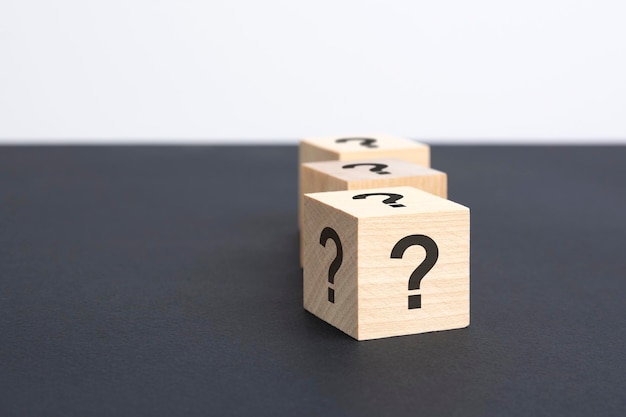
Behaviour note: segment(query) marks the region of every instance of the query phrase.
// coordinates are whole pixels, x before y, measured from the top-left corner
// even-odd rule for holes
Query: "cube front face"
[[[430,167],[430,149],[428,145],[393,136],[380,134],[343,137],[335,136],[303,139],[300,144],[300,163],[330,160],[338,160],[345,161],[372,158],[397,158],[413,162],[426,167]]]
[[[469,238],[469,209],[457,204],[408,187],[367,190],[323,193],[305,196],[304,265],[304,296],[306,309],[355,338],[361,340],[467,327],[469,323]],[[343,298],[336,297],[333,304],[326,297],[328,270],[336,251],[320,246],[318,237],[326,226],[331,224],[341,238],[344,253],[340,271],[344,281]],[[385,194],[403,197],[392,203],[384,203]],[[365,194],[365,198],[353,198]]]
[[[358,229],[358,340],[369,339],[467,327],[469,322],[469,209],[376,218],[360,219]]]

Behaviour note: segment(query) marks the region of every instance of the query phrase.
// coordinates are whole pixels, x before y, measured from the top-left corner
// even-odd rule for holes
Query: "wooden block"
[[[299,163],[333,160],[347,161],[374,158],[398,158],[428,167],[430,166],[430,149],[428,145],[406,139],[383,134],[346,137],[337,136],[301,139],[299,153]]]
[[[366,160],[350,161],[330,161],[303,163],[300,167],[300,210],[302,205],[302,196],[307,193],[377,188],[400,186],[411,186],[436,195],[443,198],[447,198],[447,175],[443,172],[428,168],[417,164],[394,158],[371,158]],[[300,226],[303,220],[300,216]]]
[[[304,195],[304,216],[303,239],[304,248],[303,297],[305,309],[358,340],[363,340],[467,327],[469,323],[469,271],[470,225],[469,208],[411,187],[391,187],[376,189],[329,192],[308,194]]]
[[[333,161],[313,162],[301,164],[299,177],[300,181],[299,222],[301,231],[303,218],[302,207],[303,194],[309,193],[402,186],[411,186],[447,199],[447,175],[443,172],[428,168],[414,163],[392,158],[372,158],[367,160],[351,161]],[[302,264],[302,244],[300,248],[301,266]]]

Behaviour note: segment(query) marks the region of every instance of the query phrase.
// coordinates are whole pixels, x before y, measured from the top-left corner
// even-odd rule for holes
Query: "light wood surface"
[[[402,186],[411,186],[436,195],[443,198],[447,198],[447,177],[445,173],[410,162],[395,158],[370,158],[370,159],[351,161],[333,161],[313,162],[301,164],[299,178],[299,226],[302,231],[303,209],[303,194],[309,193]],[[300,258],[302,266],[302,244],[300,250]]]
[[[395,158],[370,158],[365,160],[347,161],[329,161],[304,163],[300,167],[300,204],[302,200],[302,195],[308,193],[403,186],[411,186],[436,195],[443,198],[447,198],[447,175],[443,172]]]
[[[303,246],[304,308],[358,340],[362,340],[467,327],[469,323],[469,208],[411,187],[388,187],[377,189],[306,194],[304,198]],[[328,269],[336,256],[334,244],[329,240],[325,246],[320,245],[320,235],[325,227],[334,228],[341,240],[344,258],[334,278],[335,303],[328,302]],[[434,242],[436,253],[429,247],[429,259],[433,265],[418,282],[419,290],[409,290],[409,281],[417,281],[411,275],[425,261],[427,245],[418,242]],[[403,196],[390,204],[385,204],[391,193]],[[409,308],[409,298],[415,295],[412,301],[419,300],[419,308]],[[387,194],[354,199],[359,194]],[[401,241],[409,241],[403,248]]]
[[[430,167],[430,149],[428,145],[407,139],[385,134],[367,134],[369,135],[337,136],[306,138],[301,140],[299,150],[299,164],[310,162],[329,160],[338,160],[345,161],[372,158],[397,158],[413,162],[426,167]]]

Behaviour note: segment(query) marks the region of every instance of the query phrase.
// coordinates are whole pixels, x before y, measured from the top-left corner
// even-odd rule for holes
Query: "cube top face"
[[[402,193],[407,200],[407,207],[419,203],[425,206],[428,200],[436,205],[437,209],[399,211],[401,208],[387,207],[391,215],[357,217],[331,204],[339,201],[323,197],[342,194],[353,196],[356,191],[310,194],[305,196],[304,249],[304,303],[307,310],[359,340],[363,340],[467,327],[470,319],[469,242],[470,233],[469,209],[429,194],[418,192],[412,195],[410,187],[388,188],[381,191]],[[329,238],[329,229],[333,229],[332,239],[340,242],[341,256]],[[377,203],[383,205],[379,195],[365,198],[377,199]],[[334,298],[330,301],[328,291],[332,286]],[[339,257],[341,261],[334,270],[333,265]],[[332,272],[333,284],[328,283]],[[356,199],[352,204],[363,202]]]
[[[303,164],[303,166],[321,173],[332,176],[347,183],[347,189],[357,189],[359,183],[384,182],[400,178],[435,176],[445,175],[445,173],[414,163],[396,158],[378,158],[377,157],[362,160],[340,161],[331,161],[311,162]],[[381,187],[385,185],[381,183]]]
[[[359,219],[383,217],[393,217],[427,213],[450,212],[469,212],[468,208],[459,204],[412,187],[390,187],[361,190],[338,191],[306,194],[306,196],[333,207]]]
[[[371,134],[367,135],[341,136],[310,138],[302,139],[300,145],[300,163],[329,160],[348,160],[365,159],[373,157],[393,157],[407,160],[425,166],[430,166],[430,149],[428,145],[407,139],[384,134]]]

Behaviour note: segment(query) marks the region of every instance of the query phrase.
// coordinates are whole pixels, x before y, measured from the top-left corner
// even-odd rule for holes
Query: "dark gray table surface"
[[[432,147],[432,166],[448,173],[450,198],[472,208],[471,325],[468,329],[358,342],[302,310],[301,271],[298,260],[297,196],[297,150],[295,146],[117,147],[0,147],[0,416],[171,416],[241,415],[358,416],[376,415],[449,416],[625,416],[626,407],[626,147]]]

